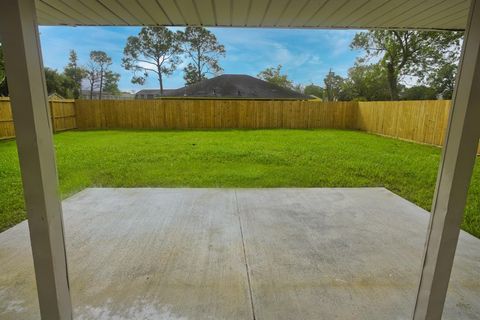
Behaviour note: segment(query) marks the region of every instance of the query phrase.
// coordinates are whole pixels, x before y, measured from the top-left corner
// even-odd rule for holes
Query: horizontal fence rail
[[[75,129],[76,127],[75,100],[50,100],[49,102],[52,128],[53,132]],[[10,139],[15,137],[15,133],[11,107],[9,98],[0,98],[0,139]]]
[[[326,128],[358,130],[411,141],[439,146],[443,145],[451,105],[450,100],[404,101],[344,102],[257,100],[196,99],[161,99],[159,100],[58,100],[50,101],[53,132],[78,128],[83,130],[94,129],[247,129],[290,128],[295,129]],[[10,105],[8,98],[0,98],[0,139],[14,137],[14,131]]]

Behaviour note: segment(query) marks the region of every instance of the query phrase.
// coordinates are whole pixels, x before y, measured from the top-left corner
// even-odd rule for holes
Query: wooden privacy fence
[[[68,130],[76,128],[75,100],[51,100],[49,103],[52,126],[53,132]],[[15,137],[15,133],[10,102],[9,98],[0,98],[0,139],[7,139]]]
[[[8,98],[1,98],[0,96],[0,139],[13,138],[15,135],[11,111],[10,102]]]
[[[62,100],[50,102],[54,131],[66,130],[76,128],[87,130],[92,129],[213,129],[236,128],[256,129],[269,128],[330,128],[359,130],[401,139],[440,146],[443,144],[451,104],[449,100],[413,101],[344,102],[296,101],[242,100],[199,100],[164,99],[160,100]],[[14,136],[9,99],[0,99],[0,138],[10,138]]]
[[[134,100],[114,101],[82,100],[76,101],[77,125],[79,129],[119,129],[123,128],[142,129],[195,129],[248,128],[252,129],[271,128],[330,128],[359,130],[416,142],[442,146],[447,126],[451,100],[348,102],[292,101],[221,100],[193,100],[165,99],[163,100]]]
[[[128,100],[120,101],[80,100],[76,101],[77,125],[80,129],[117,128],[175,129],[210,129],[233,128],[249,128],[253,129],[266,128],[338,128],[347,129],[355,126],[355,110],[357,106],[357,102],[327,102],[305,101],[271,101],[249,100],[193,100],[163,99],[161,100]]]
[[[440,146],[443,145],[445,133],[448,123],[451,100],[425,100],[423,101],[399,101],[387,102],[383,101],[367,102],[359,102],[357,114],[357,129],[369,132],[397,138],[407,140]]]
[[[391,101],[359,102],[357,112],[357,125],[356,129],[364,131],[405,140],[439,146],[443,146],[450,113],[451,104],[451,100],[424,100],[422,101]],[[480,145],[476,151],[480,155]]]
[[[53,100],[49,101],[51,114],[52,124],[53,131],[56,132],[74,129],[77,128],[76,119],[76,115],[75,100]]]

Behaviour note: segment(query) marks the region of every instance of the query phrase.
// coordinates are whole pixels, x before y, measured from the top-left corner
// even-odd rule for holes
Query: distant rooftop
[[[303,94],[268,82],[248,75],[236,74],[225,74],[213,78],[204,80],[198,83],[164,93],[165,96],[180,97],[184,96],[189,97],[207,97],[230,98],[285,99],[298,99],[300,100],[309,99],[309,96]]]
[[[161,90],[159,89],[142,89],[135,93],[135,95],[149,95],[160,96],[161,94]],[[175,89],[163,89],[164,95],[167,95],[173,91],[175,91]]]

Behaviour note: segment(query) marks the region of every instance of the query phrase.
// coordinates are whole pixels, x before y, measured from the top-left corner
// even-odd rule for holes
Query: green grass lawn
[[[339,187],[356,187],[383,186],[429,211],[434,189],[440,154],[439,148],[416,144],[353,131],[325,130],[227,130],[227,131],[109,131],[67,132],[55,135],[55,141],[61,193],[66,197],[87,187]],[[25,219],[22,190],[15,141],[2,141],[0,145],[0,231],[5,229]],[[480,169],[477,164],[471,186],[463,229],[480,238]]]

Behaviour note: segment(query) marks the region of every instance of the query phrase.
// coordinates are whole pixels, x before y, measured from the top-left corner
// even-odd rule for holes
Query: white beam
[[[16,135],[28,219],[40,309],[42,319],[72,319],[72,313],[67,270],[61,205],[58,193],[58,184],[52,135],[49,117],[49,111],[36,17],[35,0],[2,0],[0,14],[0,32],[5,52],[6,68]]]
[[[462,56],[457,77],[457,85],[455,91],[446,138],[441,161],[424,255],[423,268],[419,286],[413,319],[417,320],[424,319],[441,319],[457,244],[467,196],[468,189],[475,161],[480,134],[480,0],[472,0],[466,32]]]

